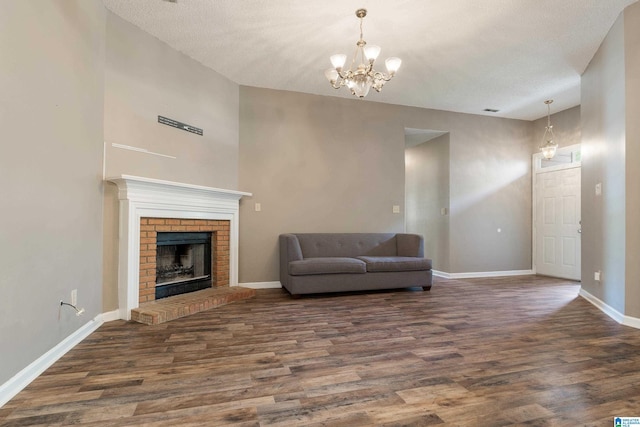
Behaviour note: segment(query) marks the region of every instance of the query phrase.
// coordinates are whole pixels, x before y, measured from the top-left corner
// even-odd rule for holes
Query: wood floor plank
[[[640,416],[640,330],[618,325],[578,295],[579,283],[537,276],[451,280],[437,279],[431,291],[404,290],[310,296],[294,300],[283,290],[257,290],[257,297],[158,325],[116,321],[105,324],[65,355],[0,410],[0,426],[228,426],[232,427],[317,426],[597,426],[612,425],[613,416]]]

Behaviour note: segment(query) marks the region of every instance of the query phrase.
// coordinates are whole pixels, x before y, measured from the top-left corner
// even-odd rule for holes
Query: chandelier
[[[558,144],[554,142],[553,126],[551,125],[550,116],[550,105],[554,100],[547,100],[543,102],[547,105],[548,114],[547,115],[547,125],[545,129],[545,133],[543,137],[543,141],[541,146],[539,147],[544,157],[548,160],[552,159],[555,155],[556,151],[558,147]]]
[[[380,72],[373,69],[373,65],[381,50],[380,46],[372,45],[368,45],[363,38],[362,29],[362,22],[367,13],[367,9],[358,9],[355,14],[360,20],[360,38],[356,44],[356,48],[352,62],[348,70],[344,70],[344,66],[347,58],[345,54],[334,54],[330,58],[333,68],[328,69],[324,74],[334,89],[338,89],[343,86],[347,86],[350,90],[352,94],[360,98],[364,98],[372,87],[378,92],[380,92],[384,84],[390,80],[397,72],[401,64],[401,59],[394,57],[387,58],[385,62],[387,73]],[[357,62],[358,66],[354,70]]]

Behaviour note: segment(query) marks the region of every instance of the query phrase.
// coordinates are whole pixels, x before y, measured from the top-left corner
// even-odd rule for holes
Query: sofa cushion
[[[393,257],[383,257],[359,256],[357,259],[364,261],[368,272],[381,272],[404,271],[412,271],[431,270],[431,260],[429,259],[416,257],[401,257],[397,256]]]
[[[364,261],[355,258],[339,257],[317,257],[315,258],[306,258],[302,260],[293,261],[289,262],[289,274],[294,276],[301,275],[328,274],[355,273],[366,273],[366,265]]]
[[[397,250],[396,234],[392,233],[299,233],[294,235],[297,237],[303,258],[332,257],[380,256],[393,256],[398,255]]]

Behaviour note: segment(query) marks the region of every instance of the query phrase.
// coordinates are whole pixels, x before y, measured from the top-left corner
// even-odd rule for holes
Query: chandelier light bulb
[[[339,76],[338,71],[335,69],[333,68],[325,70],[325,74],[326,78],[331,82],[335,83],[337,80]]]
[[[370,63],[371,63],[376,60],[382,48],[376,45],[367,45],[364,49],[365,56]]]
[[[335,54],[330,57],[330,60],[334,68],[338,71],[342,69],[346,61],[347,56],[344,54]]]
[[[402,62],[400,58],[394,57],[390,57],[385,60],[385,65],[389,74],[393,77],[397,71],[398,71],[400,67]]]

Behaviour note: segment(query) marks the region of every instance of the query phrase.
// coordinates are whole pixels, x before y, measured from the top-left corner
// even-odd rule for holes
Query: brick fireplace
[[[149,251],[155,251],[155,241],[158,232],[173,231],[200,231],[211,232],[212,240],[211,252],[215,259],[211,266],[211,276],[216,278],[213,287],[238,286],[239,199],[244,196],[251,196],[251,193],[160,180],[126,175],[107,179],[117,185],[120,210],[119,222],[118,269],[118,299],[120,319],[131,320],[131,311],[138,308],[140,303],[153,301],[155,296],[151,297],[151,286],[155,287],[156,263],[155,255]]]
[[[186,232],[211,232],[211,287],[218,287],[229,285],[229,254],[230,221],[224,220],[214,220],[167,218],[140,218],[140,259],[139,282],[139,304],[156,300],[157,244],[157,234],[165,232],[181,233]]]

